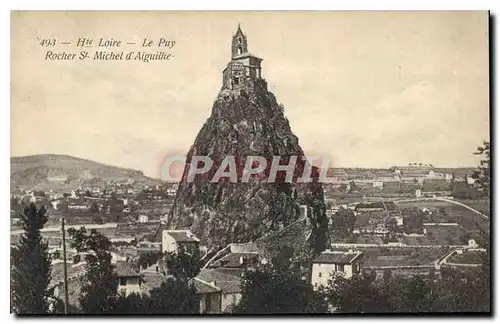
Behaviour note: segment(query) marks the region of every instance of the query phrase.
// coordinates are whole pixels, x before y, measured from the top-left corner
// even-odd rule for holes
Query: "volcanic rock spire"
[[[267,83],[262,77],[262,59],[249,53],[249,49],[247,37],[239,26],[231,41],[231,60],[223,71],[223,82],[222,87],[212,108],[211,114],[199,132],[187,155],[186,164],[167,226],[174,229],[189,228],[209,247],[224,246],[229,243],[249,242],[283,229],[295,223],[301,223],[309,239],[303,243],[316,251],[324,250],[327,243],[327,224],[322,186],[317,180],[317,173],[313,172],[313,181],[308,183],[297,183],[297,175],[307,166],[302,158],[304,154],[284,115],[283,106],[279,105],[274,95],[267,90]],[[283,176],[271,183],[264,177],[253,177],[247,182],[242,181],[239,173],[237,182],[224,178],[212,183],[213,177],[225,157],[232,157],[239,168],[251,156],[263,157],[269,162],[276,156],[285,161],[294,156],[298,157],[296,169],[292,181],[285,181]],[[213,164],[211,169],[193,179],[189,175],[190,167],[197,167],[194,163],[199,156],[209,157]]]

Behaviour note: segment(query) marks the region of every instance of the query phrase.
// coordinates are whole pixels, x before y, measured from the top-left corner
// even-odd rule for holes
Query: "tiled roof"
[[[219,267],[236,268],[241,267],[244,265],[240,263],[242,257],[244,262],[252,261],[256,261],[258,258],[258,253],[254,252],[247,252],[243,253],[230,253],[226,255],[212,264],[212,267]]]
[[[220,289],[222,293],[227,294],[241,293],[241,290],[240,281],[222,281],[220,282],[216,282],[215,285]]]
[[[116,263],[116,271],[118,276],[125,277],[132,277],[141,276],[140,274],[133,269],[130,263],[120,261]]]
[[[224,269],[201,269],[200,273],[198,274],[197,278],[212,284],[218,288],[224,293],[237,293],[241,292],[240,284],[241,280],[241,271],[231,271],[232,269],[226,269],[230,271],[223,271]]]
[[[188,234],[191,232],[186,230],[187,231],[167,231],[168,234],[172,237],[173,237],[176,242],[199,242],[199,241],[195,236],[191,234],[192,235]]]
[[[206,293],[214,293],[221,292],[219,291],[221,290],[216,287],[205,281],[198,278],[195,278],[191,281],[193,282],[197,293],[201,294]]]
[[[323,251],[312,263],[333,264],[348,264],[352,262],[363,253],[359,251],[352,252],[338,251]]]

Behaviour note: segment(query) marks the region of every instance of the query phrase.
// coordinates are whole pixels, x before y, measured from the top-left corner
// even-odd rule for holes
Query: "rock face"
[[[305,245],[317,251],[325,250],[327,241],[327,223],[322,186],[317,180],[317,171],[313,169],[313,181],[308,183],[299,183],[295,180],[301,176],[306,164],[301,158],[304,154],[284,115],[283,106],[279,105],[274,95],[268,91],[266,81],[260,78],[260,64],[258,75],[249,73],[233,74],[239,77],[234,84],[230,79],[226,67],[224,78],[230,80],[225,82],[213,106],[211,115],[201,129],[188,153],[184,172],[167,226],[172,229],[189,228],[209,247],[220,247],[230,243],[250,242],[285,228],[293,223],[304,221],[304,231],[309,231]],[[282,162],[286,162],[291,155],[298,157],[292,181],[285,181],[284,172],[279,172],[276,181],[272,183],[267,181],[268,168],[258,177],[251,177],[248,182],[241,182],[241,169],[248,156],[263,156],[271,164],[273,156],[279,156]],[[230,181],[228,177],[216,182],[210,181],[224,158],[234,155],[238,172],[238,182]],[[194,156],[208,156],[213,162],[212,169],[189,182],[188,172]],[[307,217],[302,211],[307,210]]]

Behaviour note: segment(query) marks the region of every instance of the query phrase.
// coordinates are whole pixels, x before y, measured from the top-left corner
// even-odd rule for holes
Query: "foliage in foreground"
[[[11,249],[11,312],[18,314],[45,314],[49,313],[51,303],[54,301],[53,296],[53,292],[49,287],[51,276],[51,259],[48,249],[48,243],[43,241],[40,231],[44,226],[48,220],[45,208],[37,209],[34,203],[31,203],[20,216],[24,231],[17,246]]]

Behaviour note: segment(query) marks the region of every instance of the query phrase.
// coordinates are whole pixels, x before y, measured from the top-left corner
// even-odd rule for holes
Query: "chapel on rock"
[[[254,90],[259,87],[267,90],[267,83],[262,77],[262,69],[261,65],[262,59],[248,52],[248,43],[247,36],[243,33],[239,24],[238,25],[238,29],[232,38],[231,53],[231,60],[223,71],[223,85],[220,95],[227,97],[230,95],[236,97],[246,92]]]

